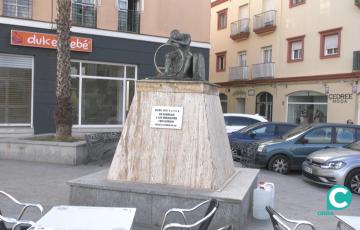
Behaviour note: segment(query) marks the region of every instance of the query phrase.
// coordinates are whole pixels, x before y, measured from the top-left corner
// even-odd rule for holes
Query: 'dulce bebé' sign
[[[159,106],[152,106],[151,121],[150,127],[153,128],[174,129],[181,129],[182,127],[183,111],[183,107],[179,107]]]
[[[56,49],[57,47],[57,35],[55,34],[41,33],[15,30],[11,30],[11,45],[31,47],[41,48]],[[70,39],[70,47],[71,51],[86,52],[92,52],[92,39],[90,38],[77,37],[71,36]]]

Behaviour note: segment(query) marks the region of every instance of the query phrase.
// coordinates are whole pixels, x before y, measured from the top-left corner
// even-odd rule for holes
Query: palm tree
[[[56,97],[57,100],[55,117],[56,129],[56,140],[65,140],[71,138],[72,132],[72,114],[71,91],[70,66],[70,35],[71,21],[70,17],[71,11],[71,0],[57,0],[57,20],[56,18],[58,36],[57,49],[57,74]]]

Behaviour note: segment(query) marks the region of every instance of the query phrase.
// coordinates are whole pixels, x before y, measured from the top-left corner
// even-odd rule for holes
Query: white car
[[[249,114],[229,113],[225,113],[224,116],[226,128],[227,133],[229,133],[237,131],[245,127],[255,123],[262,122],[267,122],[268,120],[261,116],[257,114],[253,115]]]

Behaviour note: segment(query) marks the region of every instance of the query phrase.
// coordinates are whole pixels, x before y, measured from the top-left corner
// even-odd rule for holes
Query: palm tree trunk
[[[72,114],[71,91],[70,64],[70,33],[71,21],[70,17],[71,11],[71,0],[57,0],[57,30],[58,34],[57,51],[57,82],[56,95],[57,101],[55,117],[56,129],[56,139],[61,140],[68,139],[72,134]]]

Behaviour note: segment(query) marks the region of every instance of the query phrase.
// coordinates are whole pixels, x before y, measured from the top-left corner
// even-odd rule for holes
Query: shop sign
[[[255,96],[255,89],[249,89],[248,92],[248,96]]]
[[[152,109],[151,118],[151,122],[150,127],[153,128],[174,129],[181,129],[182,127],[183,113],[183,107],[179,107],[159,106],[153,106]]]
[[[332,103],[342,103],[340,104],[348,103],[348,100],[352,100],[353,99],[353,95],[351,94],[329,94],[328,97],[330,101],[331,99]]]
[[[11,45],[42,48],[55,49],[57,48],[57,34],[52,34],[32,32],[25,31],[11,30]],[[92,52],[92,38],[75,37],[71,36],[70,39],[70,45],[71,51],[88,52]]]

